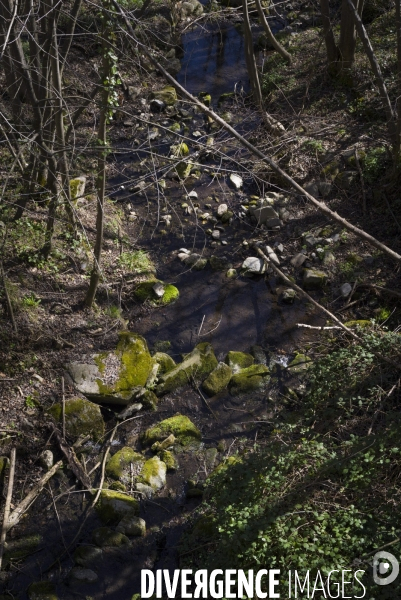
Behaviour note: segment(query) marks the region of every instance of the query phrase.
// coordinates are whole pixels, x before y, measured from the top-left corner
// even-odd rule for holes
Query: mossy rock
[[[150,355],[145,339],[140,335],[127,331],[121,331],[119,335],[119,341],[115,351],[96,354],[91,357],[92,363],[81,363],[75,362],[67,364],[67,369],[79,391],[90,399],[100,402],[124,405],[129,404],[134,395],[134,389],[138,386],[145,386],[149,375],[152,370],[154,363]]]
[[[192,377],[200,378],[205,377],[217,367],[218,362],[214,354],[212,346],[209,343],[205,342],[197,345],[192,352],[186,355],[183,361],[174,368],[160,377],[160,382],[156,389],[156,395],[162,395],[177,389],[189,383]]]
[[[145,520],[139,517],[125,517],[118,525],[115,530],[126,535],[133,536],[146,536],[146,524]]]
[[[87,567],[96,563],[102,558],[103,554],[102,550],[95,546],[86,545],[82,545],[77,547],[75,551],[73,556],[75,564],[76,564],[82,567]]]
[[[129,538],[125,535],[120,532],[114,530],[109,527],[101,527],[95,529],[92,534],[92,540],[94,544],[101,548],[107,546],[115,547],[119,547],[124,545],[129,544]]]
[[[141,302],[149,301],[154,306],[167,305],[179,298],[179,290],[173,284],[166,284],[156,279],[149,281],[141,282],[134,291],[135,298]],[[155,294],[154,287],[155,283],[161,283],[164,287],[164,292],[163,296],[159,297]]]
[[[344,325],[349,328],[355,327],[366,328],[371,326],[372,324],[373,323],[369,320],[365,320],[362,319],[358,320],[353,320],[347,321]]]
[[[8,565],[12,561],[20,561],[34,553],[38,548],[39,544],[43,543],[43,538],[38,534],[34,534],[26,536],[17,539],[8,541],[3,558],[3,562],[4,566]]]
[[[151,97],[162,101],[168,106],[174,106],[177,101],[177,94],[175,88],[171,86],[166,86],[162,89],[152,93]]]
[[[288,370],[289,368],[291,373],[300,373],[304,371],[309,369],[312,364],[311,358],[306,355],[302,353],[298,353],[295,357],[288,365]]]
[[[174,455],[171,451],[167,450],[161,450],[159,454],[160,459],[165,463],[168,472],[169,471],[174,471],[178,469],[178,463]]]
[[[231,378],[233,372],[230,366],[222,362],[220,362],[217,366],[209,375],[203,383],[202,386],[205,391],[209,396],[213,396],[217,394],[221,391],[226,388]]]
[[[176,122],[169,126],[169,130],[173,132],[177,133],[181,131],[181,125],[177,122]]]
[[[141,398],[141,401],[145,409],[156,411],[158,405],[159,399],[156,395],[152,390],[146,390],[144,394]]]
[[[170,146],[170,151],[173,156],[177,158],[182,157],[188,156],[189,154],[189,150],[188,146],[185,142],[181,142],[181,143],[174,145]]]
[[[239,372],[233,375],[229,384],[229,392],[234,396],[262,389],[268,382],[270,378],[269,373],[269,369],[264,365],[253,365],[243,369]]]
[[[159,456],[155,456],[152,458],[147,460],[144,464],[138,479],[139,482],[150,486],[153,490],[157,491],[164,487],[166,480],[166,474],[167,468],[165,463],[160,460]]]
[[[96,507],[100,518],[103,523],[114,524],[118,523],[123,518],[128,515],[131,516],[137,516],[139,512],[139,503],[136,499],[117,491],[107,490],[102,490],[98,503]]]
[[[125,484],[129,483],[130,477],[130,467],[131,463],[143,463],[145,459],[142,455],[136,452],[130,447],[124,447],[113,455],[109,460],[106,465],[105,471],[108,476]]]
[[[142,442],[145,446],[149,446],[158,441],[160,442],[166,439],[172,433],[180,445],[186,446],[194,442],[199,442],[201,438],[201,433],[197,427],[191,422],[189,418],[183,415],[176,415],[176,416],[163,420],[158,424],[146,430],[142,436]]]
[[[159,371],[159,375],[167,373],[173,369],[176,365],[176,364],[172,357],[167,354],[163,352],[156,352],[153,356],[154,361],[156,361],[160,366]]]
[[[234,374],[238,372],[242,369],[252,366],[254,363],[254,357],[250,354],[242,352],[234,351],[229,351],[225,359],[225,363],[231,368]]]
[[[104,434],[105,427],[102,415],[99,406],[84,398],[76,397],[65,401],[65,421],[66,433],[71,439],[75,440],[82,436],[90,435],[93,439],[100,439]],[[62,422],[62,404],[55,404],[48,411],[58,424]]]
[[[117,491],[125,492],[127,488],[126,489],[126,485],[125,485],[119,481],[113,481],[108,487],[108,489],[112,490]]]
[[[56,589],[54,583],[47,581],[42,581],[40,582],[34,582],[29,586],[27,591],[29,600],[58,600],[58,597],[56,593]]]
[[[71,201],[75,201],[83,196],[85,192],[86,181],[86,177],[85,176],[81,176],[70,180],[70,187]]]
[[[205,106],[210,107],[212,98],[211,97],[210,93],[206,92],[200,92],[198,96],[201,101]]]
[[[326,282],[327,278],[327,274],[325,272],[315,269],[305,269],[303,277],[303,286],[305,290],[312,290],[322,288]]]
[[[175,167],[176,172],[179,178],[183,180],[187,178],[190,174],[193,167],[193,163],[190,161],[180,161]]]

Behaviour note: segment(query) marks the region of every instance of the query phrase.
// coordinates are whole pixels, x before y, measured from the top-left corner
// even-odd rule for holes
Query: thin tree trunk
[[[291,64],[291,56],[280,43],[276,38],[271,30],[268,22],[266,18],[261,4],[261,0],[255,0],[256,6],[260,21],[263,27],[266,34],[267,38],[270,43],[277,51],[287,62],[289,64]]]
[[[363,4],[363,0],[342,0],[341,17],[340,34],[339,49],[341,57],[341,64],[342,70],[349,73],[354,63],[356,44],[355,22],[353,16],[354,11],[359,15],[362,15]]]
[[[320,4],[322,19],[322,23],[323,31],[327,54],[329,72],[334,74],[337,72],[339,56],[339,50],[336,43],[331,23],[330,14],[329,0],[320,0]]]
[[[356,10],[352,0],[344,0],[349,4],[351,18],[352,18],[367,55],[378,86],[387,121],[388,132],[392,142],[393,151],[399,144],[399,136],[397,136],[397,123],[389,97],[383,75],[366,31],[361,19]]]
[[[401,0],[396,0],[396,25],[397,47],[397,92],[396,115],[397,124],[396,125],[396,138],[394,146],[394,160],[396,173],[401,172]]]
[[[253,49],[253,44],[251,28],[248,9],[248,0],[242,0],[243,14],[244,29],[245,55],[247,67],[251,88],[253,98],[259,109],[263,112],[263,101],[255,57]]]

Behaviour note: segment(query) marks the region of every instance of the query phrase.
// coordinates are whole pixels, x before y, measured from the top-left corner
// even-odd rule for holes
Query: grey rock
[[[228,209],[228,205],[224,203],[222,204],[220,204],[217,208],[217,214],[220,219],[226,212],[227,214]]]
[[[221,235],[221,232],[218,230],[213,230],[212,233],[212,238],[215,240],[219,240]]]
[[[54,459],[53,452],[50,450],[45,450],[41,453],[40,458],[40,464],[47,470],[48,470],[52,467],[54,463]]]
[[[256,219],[258,225],[265,224],[272,219],[278,219],[278,214],[272,206],[267,205],[260,207],[251,207],[249,210],[250,215]]]
[[[267,357],[265,352],[261,346],[259,345],[252,345],[250,348],[250,353],[254,358],[256,362],[256,363],[260,364],[267,365]]]
[[[319,197],[319,187],[317,182],[316,181],[312,181],[304,186],[305,191],[316,198]]]
[[[284,252],[284,248],[283,244],[277,242],[274,244],[274,248],[281,254]]]
[[[263,274],[266,270],[266,266],[264,260],[256,257],[247,257],[242,264],[242,269],[246,271],[247,273],[252,274]]]
[[[329,195],[331,191],[332,185],[330,182],[320,181],[318,183],[318,187],[320,194],[323,198],[325,198]]]
[[[326,281],[327,277],[326,273],[322,271],[315,269],[305,269],[303,279],[303,283],[304,289],[317,289],[322,287]]]
[[[331,251],[327,250],[326,249],[323,259],[323,264],[326,266],[332,266],[335,264],[336,260],[335,256]]]
[[[295,298],[296,298],[296,292],[292,288],[288,288],[284,290],[283,291],[281,297],[282,301],[287,304],[291,304],[293,303]]]
[[[267,255],[270,260],[277,265],[281,264],[276,254],[273,249],[269,246],[266,246]]]
[[[307,257],[306,255],[302,253],[298,253],[290,261],[293,267],[298,268],[302,266],[307,259]]]
[[[237,190],[238,190],[242,187],[243,183],[243,179],[238,175],[234,173],[231,173],[229,178],[232,183]]]
[[[348,283],[344,283],[340,288],[340,292],[341,296],[345,298],[349,296],[352,290],[352,286]]]
[[[87,567],[93,563],[95,563],[102,557],[103,553],[101,549],[95,546],[83,545],[82,546],[78,546],[74,553],[74,562],[78,565],[82,567]]]
[[[117,526],[115,530],[128,536],[146,536],[146,524],[145,520],[139,517],[131,517],[127,516],[119,522],[118,526]]]
[[[143,498],[150,499],[153,497],[154,491],[152,487],[148,485],[141,483],[136,483],[135,487],[137,491],[141,493],[143,496]]]

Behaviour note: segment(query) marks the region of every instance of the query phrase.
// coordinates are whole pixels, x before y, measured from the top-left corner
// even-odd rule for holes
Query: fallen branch
[[[0,540],[0,570],[1,572],[2,561],[4,550],[10,515],[10,511],[13,488],[14,484],[14,480],[16,459],[16,449],[15,447],[11,449],[10,462],[10,468],[7,493],[5,506],[3,520],[1,535]]]
[[[397,298],[401,298],[401,293],[391,289],[374,284],[366,283],[360,283],[362,284],[358,284],[358,289],[359,287],[378,290],[389,295],[393,296]]]
[[[135,33],[127,16],[116,0],[112,0],[113,4],[118,12],[122,17],[130,34],[131,38],[170,84],[174,86],[180,93],[203,111],[207,115],[229,132],[245,147],[253,154],[259,158],[264,162],[289,185],[299,193],[304,196],[323,213],[333,220],[339,223],[345,228],[354,234],[382,251],[398,262],[401,262],[401,256],[397,253],[366,232],[353,225],[335,212],[328,208],[325,203],[319,201],[310,194],[289,175],[284,171],[269,157],[265,155],[212,110],[206,106],[191,94],[182,86],[169,74],[149,51],[146,45],[142,43],[135,37]]]
[[[201,398],[204,402],[210,412],[216,420],[218,420],[217,416],[211,408],[208,402],[202,393],[199,387],[195,382],[194,378],[192,376],[192,381],[193,385],[198,392]]]
[[[78,459],[73,448],[68,445],[54,424],[52,424],[53,430],[59,444],[61,450],[65,457],[67,458],[68,464],[71,470],[77,478],[82,484],[84,488],[91,488],[91,482],[88,476],[83,469],[81,464]]]
[[[328,330],[341,329],[341,327],[339,326],[314,326],[306,324],[298,323],[297,326],[302,328],[306,328],[316,330]]]
[[[324,313],[335,323],[359,344],[364,347],[366,347],[366,345],[360,337],[340,321],[336,316],[323,306],[320,304],[306,292],[301,288],[290,280],[263,252],[255,243],[254,248],[264,260],[267,266],[273,269],[287,285],[296,291],[314,305],[322,312]],[[371,353],[381,360],[396,368],[401,370],[401,365],[390,358],[374,351],[370,348],[368,348]]]

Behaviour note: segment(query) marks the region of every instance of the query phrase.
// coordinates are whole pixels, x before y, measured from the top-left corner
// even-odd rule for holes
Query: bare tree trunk
[[[320,0],[320,6],[321,10],[323,31],[327,54],[328,61],[329,65],[329,72],[334,74],[338,71],[339,50],[336,43],[331,23],[330,17],[330,13],[329,0]]]
[[[258,11],[259,19],[263,27],[266,34],[267,38],[270,43],[277,51],[287,62],[289,64],[291,64],[291,56],[279,42],[275,37],[271,30],[268,22],[266,18],[261,4],[261,0],[255,0],[257,11]]]
[[[348,71],[349,75],[354,62],[355,55],[356,41],[355,22],[353,16],[354,10],[359,16],[362,14],[363,4],[363,0],[342,0],[341,17],[340,34],[339,49],[341,57],[341,67],[343,71]]]
[[[251,88],[253,98],[259,109],[263,112],[263,101],[257,68],[255,57],[253,49],[253,44],[251,28],[248,9],[248,0],[242,0],[243,13],[244,29],[245,55],[247,67]]]
[[[396,25],[397,47],[397,91],[396,114],[397,121],[396,128],[396,138],[394,146],[394,159],[396,174],[400,173],[401,169],[401,0],[396,0]]]

